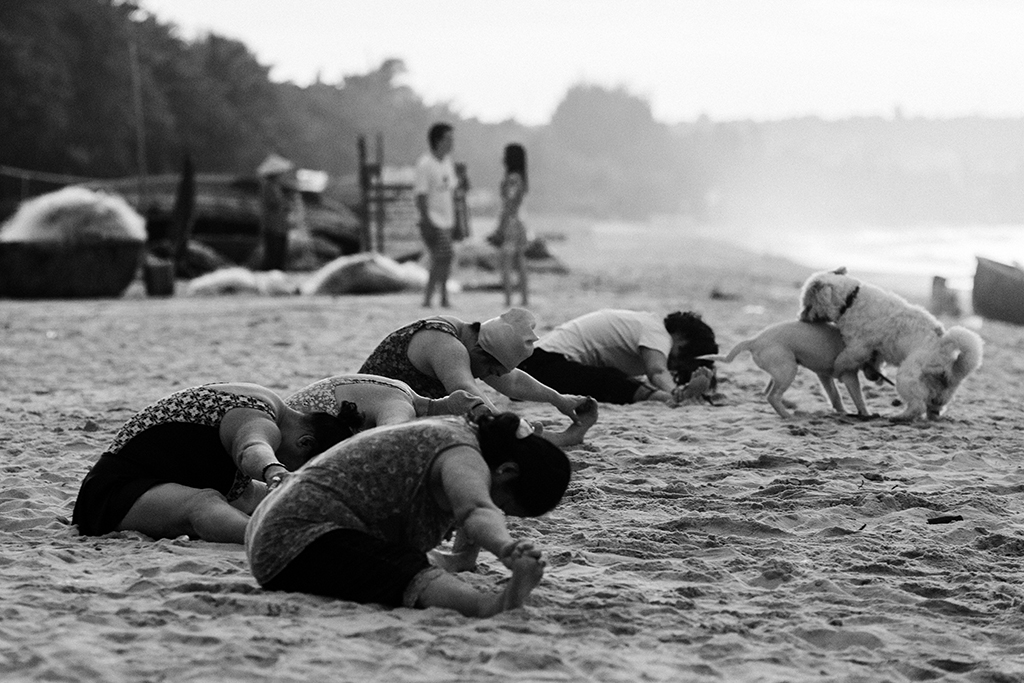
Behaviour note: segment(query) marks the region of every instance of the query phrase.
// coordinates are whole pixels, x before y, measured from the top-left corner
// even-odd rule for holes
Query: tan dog
[[[753,338],[740,342],[726,355],[703,356],[703,358],[730,363],[743,351],[750,351],[754,362],[771,377],[765,391],[768,402],[782,418],[792,417],[782,403],[782,396],[795,379],[799,366],[805,367],[817,375],[835,411],[842,414],[846,412],[835,383],[834,360],[844,348],[842,336],[835,326],[825,323],[810,323],[791,321],[774,324],[766,328]],[[863,397],[857,370],[841,374],[839,378],[847,389],[861,417],[869,416]],[[872,365],[870,377],[881,377]]]
[[[939,321],[922,307],[910,304],[900,296],[846,275],[846,268],[835,271],[816,273],[806,281],[801,295],[802,309],[799,319],[806,322],[833,322],[840,329],[845,347],[835,359],[834,368],[837,375],[853,371],[874,358],[899,367],[894,385],[906,406],[904,411],[892,419],[909,422],[926,413],[929,419],[937,419],[963,380],[982,364],[983,343],[979,335],[965,328],[956,326],[946,330]]]

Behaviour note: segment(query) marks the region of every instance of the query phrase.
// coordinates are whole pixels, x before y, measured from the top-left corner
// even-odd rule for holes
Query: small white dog
[[[963,380],[982,364],[983,342],[977,334],[957,325],[947,331],[937,319],[923,308],[909,303],[900,296],[846,275],[846,268],[813,274],[805,283],[801,295],[802,308],[799,320],[806,322],[831,322],[836,324],[842,334],[845,347],[835,359],[834,369],[837,376],[854,371],[875,357],[886,363],[899,366],[895,382],[896,389],[905,404],[905,410],[892,419],[909,422],[926,413],[929,419],[938,418]]]
[[[836,326],[826,323],[812,323],[788,321],[769,326],[752,338],[739,342],[727,355],[709,355],[701,358],[730,363],[743,351],[749,351],[755,363],[771,377],[765,390],[767,401],[783,419],[791,417],[782,402],[782,396],[795,379],[799,366],[805,367],[817,375],[835,411],[842,414],[847,414],[835,383],[834,360],[844,348],[843,337]],[[858,372],[854,370],[838,377],[847,388],[860,416],[865,417],[869,415],[862,395]],[[882,379],[873,365],[869,370],[869,376]]]

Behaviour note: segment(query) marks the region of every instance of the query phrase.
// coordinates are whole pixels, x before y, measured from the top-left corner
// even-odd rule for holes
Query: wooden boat
[[[246,264],[251,260],[260,240],[260,205],[258,180],[254,177],[229,174],[195,174],[192,238],[212,248],[235,264]],[[172,227],[173,215],[180,177],[175,174],[148,176],[145,198],[141,198],[137,178],[126,178],[89,182],[88,187],[118,194],[145,217],[150,240],[155,241],[165,238]],[[336,246],[339,254],[353,253],[359,249],[359,222],[355,214],[342,203],[320,192],[310,192],[288,186],[293,191],[301,191],[304,203],[305,224],[312,234]]]
[[[146,235],[143,218],[121,199],[82,188],[69,187],[42,195],[23,203],[12,219],[4,225],[0,237],[0,296],[15,298],[73,298],[121,296],[136,275],[144,253]]]
[[[64,298],[100,298],[121,296],[136,275],[144,254],[145,243],[135,240],[106,240],[87,243],[35,242],[28,241],[18,242],[0,241],[0,297],[41,299]]]
[[[978,315],[990,319],[1024,325],[1024,270],[1015,266],[1004,264],[981,257],[977,257],[978,263],[973,285],[972,302],[974,312]]]

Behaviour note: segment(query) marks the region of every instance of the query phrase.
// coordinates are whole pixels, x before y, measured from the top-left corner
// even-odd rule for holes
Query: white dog
[[[836,326],[826,323],[811,323],[788,321],[769,326],[752,338],[739,342],[727,355],[711,355],[701,357],[729,364],[742,352],[749,351],[755,363],[771,377],[765,390],[767,401],[782,418],[791,417],[780,399],[796,377],[799,365],[805,367],[817,375],[835,411],[842,414],[846,412],[835,383],[834,361],[844,348],[843,337]],[[838,376],[846,387],[860,416],[869,416],[862,394],[857,370]],[[873,365],[871,377],[880,377]]]
[[[981,338],[973,332],[958,326],[945,330],[941,323],[923,308],[909,303],[900,296],[846,275],[846,268],[816,273],[805,282],[801,295],[802,309],[799,320],[806,322],[834,322],[842,334],[845,348],[835,359],[834,369],[837,376],[854,371],[876,356],[885,363],[899,366],[894,386],[907,407],[895,420],[910,421],[926,413],[929,419],[937,419],[965,377],[981,366],[983,345]]]

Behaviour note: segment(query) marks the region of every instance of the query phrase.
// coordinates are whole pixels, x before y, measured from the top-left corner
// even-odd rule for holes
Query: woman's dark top
[[[458,339],[458,331],[453,324],[442,319],[432,318],[414,322],[391,333],[379,344],[362,365],[358,372],[382,376],[405,381],[417,394],[434,399],[442,398],[450,394],[441,381],[418,370],[409,359],[408,350],[413,335],[422,330],[436,330],[449,334]]]
[[[457,447],[480,448],[474,430],[459,418],[428,418],[402,424],[367,430],[314,458],[292,475],[256,509],[247,528],[246,543],[251,572],[262,586],[269,582],[318,537],[337,529],[355,530],[387,542],[400,544],[423,554],[435,547],[449,534],[455,521],[451,510],[442,509],[430,487],[431,468],[440,454]]]
[[[276,423],[276,414],[272,406],[258,398],[202,387],[194,387],[174,393],[143,409],[122,426],[106,450],[84,479],[73,511],[73,522],[84,535],[99,535],[114,531],[141,495],[158,484],[175,483],[199,489],[216,489],[230,501],[242,496],[252,479],[239,471],[231,455],[220,441],[220,423],[226,413],[235,408],[248,408],[263,411]]]

